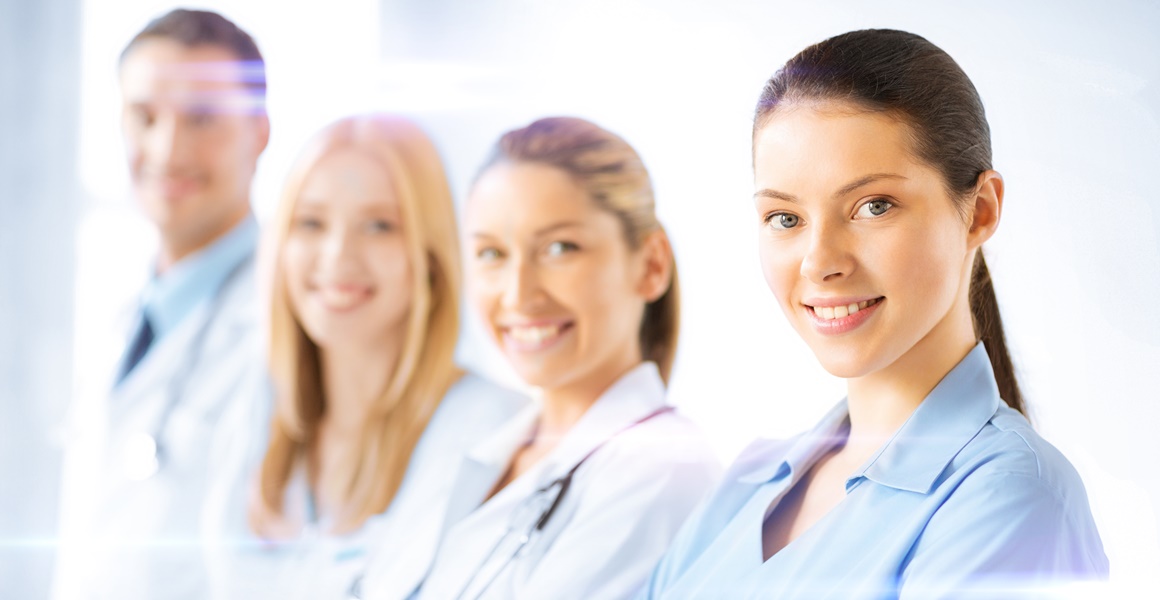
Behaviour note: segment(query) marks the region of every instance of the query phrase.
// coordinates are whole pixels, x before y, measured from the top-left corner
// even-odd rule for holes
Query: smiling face
[[[783,106],[759,132],[755,140],[755,200],[761,260],[765,278],[788,319],[830,373],[845,378],[861,377],[885,369],[910,356],[958,352],[960,341],[947,345],[948,337],[962,336],[964,318],[970,336],[970,317],[967,293],[971,261],[984,236],[968,236],[968,226],[946,190],[940,173],[913,156],[907,126],[886,115],[853,110],[845,105]]]
[[[211,45],[186,47],[173,40],[158,38],[143,40],[129,51],[119,69],[123,100],[122,127],[134,193],[147,217],[158,227],[167,246],[177,253],[174,260],[214,240],[243,218],[249,211],[250,186],[259,156],[266,146],[270,126],[263,112],[255,109],[255,95],[245,84],[243,67],[231,50]]]
[[[405,242],[401,208],[385,169],[369,156],[353,150],[345,149],[332,152],[322,158],[307,175],[295,206],[288,236],[283,248],[281,265],[292,310],[309,337],[322,348],[374,343],[384,337],[403,334],[412,296],[412,269]]]
[[[639,335],[646,299],[651,290],[642,288],[648,278],[645,253],[629,249],[621,222],[611,213],[601,209],[561,169],[530,163],[501,163],[487,170],[473,188],[467,208],[469,294],[476,309],[511,364],[528,384],[547,389],[580,387],[601,390],[641,361]]]

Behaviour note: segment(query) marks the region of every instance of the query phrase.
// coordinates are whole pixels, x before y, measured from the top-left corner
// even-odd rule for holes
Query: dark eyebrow
[[[892,173],[876,173],[862,177],[847,184],[837,191],[833,197],[838,197],[843,196],[865,185],[884,179],[900,179],[904,180],[908,178],[901,175]]]
[[[892,173],[876,173],[862,177],[847,184],[837,191],[833,196],[835,198],[843,196],[865,185],[884,179],[900,179],[904,180],[908,178],[901,175]],[[799,199],[794,195],[767,188],[757,191],[754,195],[755,198],[767,198],[786,201],[797,204],[800,203]]]

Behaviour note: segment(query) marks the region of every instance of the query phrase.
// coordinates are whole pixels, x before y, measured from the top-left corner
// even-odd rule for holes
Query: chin
[[[525,361],[513,360],[509,358],[509,362],[522,381],[527,385],[538,388],[553,387],[553,383],[558,379],[558,375],[551,370],[539,365],[529,364]]]
[[[820,348],[814,345],[812,349],[817,360],[826,371],[837,377],[845,379],[851,379],[864,376],[878,369],[877,361],[873,360],[873,354],[850,348]]]
[[[521,360],[513,360],[509,358],[509,362],[524,383],[532,387],[544,389],[554,389],[562,387],[569,381],[571,373],[567,368],[535,361]]]

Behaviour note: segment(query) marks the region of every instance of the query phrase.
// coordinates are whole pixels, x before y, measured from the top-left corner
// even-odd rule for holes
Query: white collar
[[[538,479],[551,480],[565,473],[584,457],[622,430],[666,405],[666,390],[655,362],[642,362],[622,376],[606,390],[567,433],[556,448],[535,468],[527,474],[540,473]],[[502,470],[506,468],[512,456],[533,431],[542,411],[542,401],[536,401],[517,414],[507,425],[468,451],[467,457],[476,462]]]

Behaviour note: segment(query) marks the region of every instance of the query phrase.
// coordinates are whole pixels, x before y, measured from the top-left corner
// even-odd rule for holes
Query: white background
[[[428,127],[445,155],[459,200],[496,136],[544,115],[584,116],[622,135],[638,149],[652,172],[661,216],[677,248],[685,319],[671,398],[709,432],[726,462],[755,435],[790,435],[810,426],[843,394],[844,384],[825,373],[785,322],[758,269],[749,140],[753,105],[764,81],[780,64],[808,44],[851,29],[886,26],[920,33],[950,53],[973,79],[984,100],[993,132],[995,163],[1008,185],[1002,228],[986,248],[1017,368],[1038,429],[1070,458],[1083,475],[1118,586],[1129,590],[1152,580],[1160,564],[1158,440],[1160,417],[1160,207],[1153,197],[1160,166],[1160,6],[1143,1],[943,3],[605,0],[582,2],[556,0],[258,1],[205,2],[251,31],[268,60],[273,137],[259,168],[254,204],[261,220],[271,213],[288,165],[308,134],[351,111],[383,110],[409,114]],[[96,333],[144,275],[154,239],[130,203],[118,129],[116,58],[126,41],[150,19],[172,7],[169,1],[86,2],[83,22],[80,175],[85,197],[79,217],[75,357],[78,386],[92,379],[93,352],[115,352],[119,342]],[[510,374],[472,325],[460,352],[465,362],[504,380]]]

